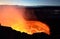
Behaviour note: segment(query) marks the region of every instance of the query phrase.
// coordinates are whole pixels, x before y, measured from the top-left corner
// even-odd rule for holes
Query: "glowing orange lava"
[[[12,5],[8,6],[3,6],[1,7],[0,5],[0,22],[3,26],[4,25],[8,27],[12,27],[11,28],[21,32],[24,32],[28,34],[31,34],[39,32],[43,32],[47,34],[50,34],[50,31],[48,25],[45,24],[41,22],[37,21],[28,21],[25,19],[24,18],[23,13],[24,15],[25,11],[24,7],[23,7],[19,9],[15,6],[10,6]]]

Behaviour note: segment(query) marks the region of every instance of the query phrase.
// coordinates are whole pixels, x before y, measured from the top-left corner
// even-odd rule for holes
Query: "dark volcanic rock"
[[[12,29],[11,27],[5,27],[0,25],[0,39],[48,39],[50,37],[44,33],[36,33],[32,35],[28,35],[28,34],[23,32],[23,33],[20,32]]]

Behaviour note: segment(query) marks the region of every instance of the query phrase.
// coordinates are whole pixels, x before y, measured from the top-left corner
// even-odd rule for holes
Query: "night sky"
[[[0,0],[0,5],[15,5],[28,6],[39,6],[43,5],[44,7],[44,5],[53,6],[60,6],[60,0]]]

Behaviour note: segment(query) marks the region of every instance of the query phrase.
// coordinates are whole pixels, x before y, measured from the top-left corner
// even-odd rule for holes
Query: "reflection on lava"
[[[25,12],[25,8],[23,7],[19,9],[15,6],[8,5],[10,6],[7,5],[5,6],[0,6],[0,22],[3,26],[4,25],[8,27],[12,27],[11,28],[21,32],[24,32],[28,34],[31,34],[39,32],[43,32],[47,34],[50,34],[50,30],[48,26],[48,25],[45,24],[39,21],[29,21],[25,19],[23,15]]]

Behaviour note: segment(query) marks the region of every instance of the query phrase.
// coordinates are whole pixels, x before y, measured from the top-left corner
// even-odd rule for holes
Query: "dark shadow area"
[[[31,11],[32,8],[33,13],[37,16],[37,20],[42,22],[48,25],[50,28],[51,35],[50,36],[51,39],[60,39],[60,6],[42,6],[38,7],[31,7],[33,8],[29,7],[27,9]]]

